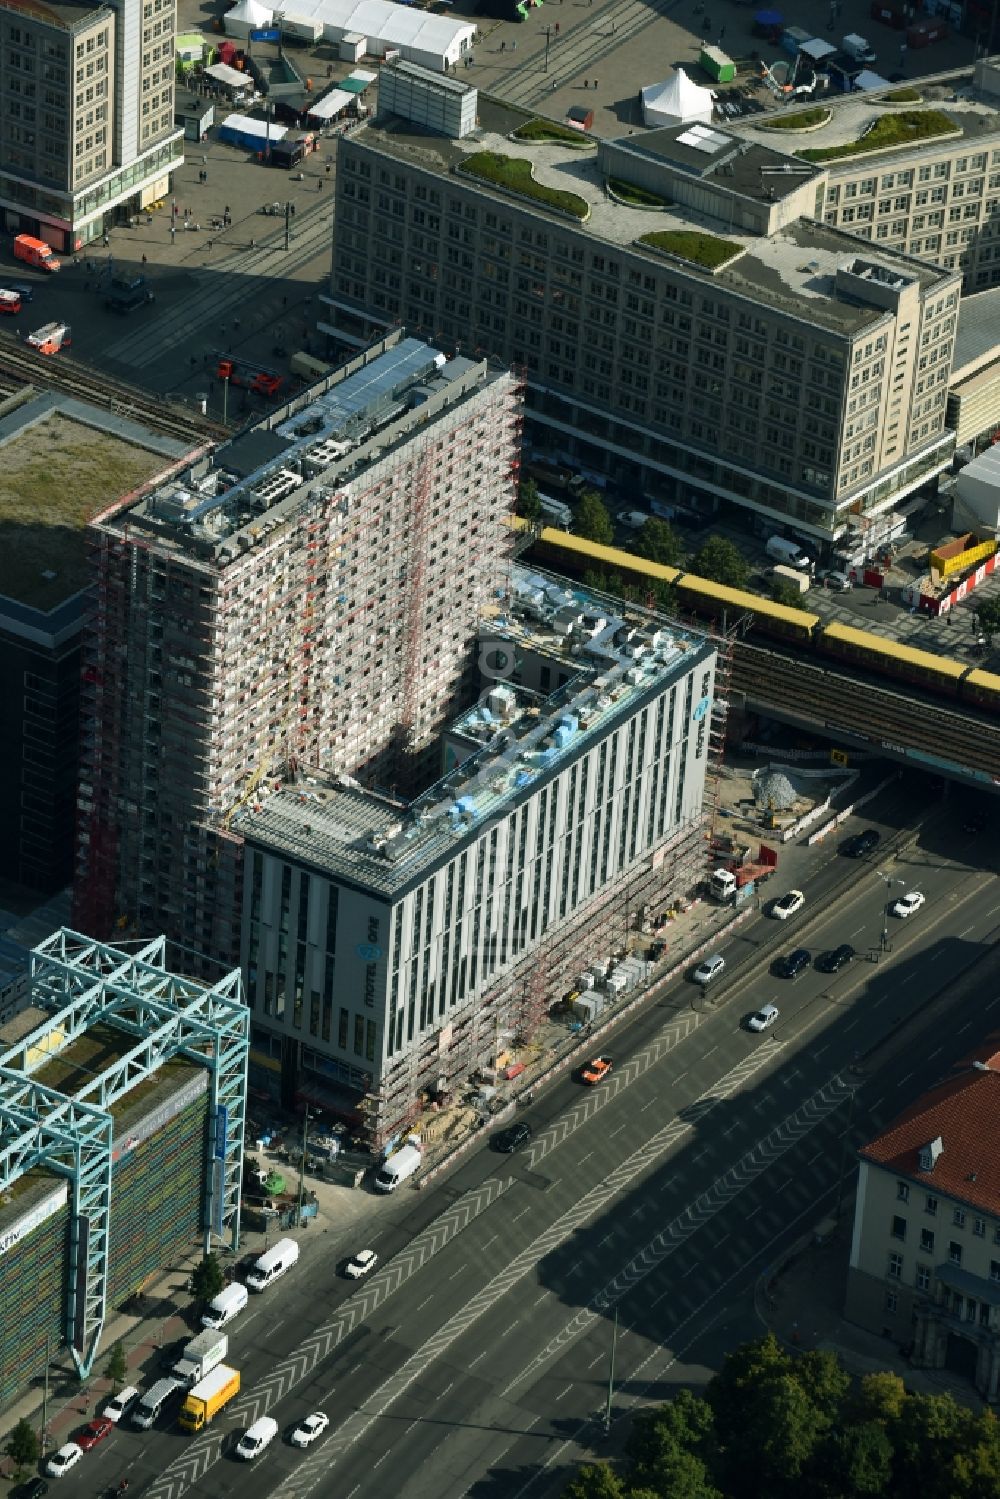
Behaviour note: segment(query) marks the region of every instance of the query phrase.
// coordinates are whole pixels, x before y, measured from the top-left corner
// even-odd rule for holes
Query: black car
[[[48,1483],[42,1477],[35,1477],[30,1479],[11,1492],[11,1499],[41,1499],[50,1492]]]
[[[847,840],[843,846],[842,851],[846,856],[853,858],[862,858],[874,850],[880,842],[881,834],[875,829],[867,829]]]
[[[532,1127],[527,1122],[518,1122],[496,1135],[493,1141],[493,1145],[496,1150],[503,1153],[512,1153],[523,1147],[532,1139]]]
[[[817,959],[816,966],[819,970],[825,973],[835,973],[851,961],[855,955],[855,950],[851,945],[845,943],[832,950],[825,952]]]
[[[158,1359],[158,1369],[168,1375],[182,1358],[190,1338],[184,1338],[164,1346],[160,1351]]]
[[[800,947],[784,955],[775,962],[774,971],[777,976],[793,980],[800,973],[809,967],[811,959],[810,951]]]

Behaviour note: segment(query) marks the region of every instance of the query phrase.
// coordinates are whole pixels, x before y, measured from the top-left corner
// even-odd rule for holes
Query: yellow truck
[[[179,1422],[184,1431],[195,1432],[202,1430],[227,1403],[240,1392],[240,1376],[239,1371],[220,1363],[188,1392],[179,1415]]]

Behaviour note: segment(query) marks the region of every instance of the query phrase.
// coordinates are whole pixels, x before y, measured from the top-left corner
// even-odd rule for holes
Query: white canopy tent
[[[247,74],[222,63],[217,63],[205,69],[205,74],[217,82],[234,89],[253,90],[255,86],[253,78]]]
[[[799,51],[813,61],[818,62],[835,54],[838,48],[820,38],[813,38],[800,44]]]
[[[310,107],[308,111],[308,118],[314,121],[331,120],[356,99],[356,95],[341,89],[334,89]]]
[[[867,69],[859,73],[854,80],[854,86],[856,90],[867,91],[876,91],[892,87],[891,81],[871,70]]]
[[[337,44],[343,36],[353,33],[365,36],[367,55],[379,57],[396,50],[403,58],[439,73],[454,65],[471,49],[476,35],[474,24],[431,14],[386,0],[288,0],[281,10],[286,23],[314,21],[321,26],[323,39]],[[252,27],[270,24],[275,11],[256,0],[238,0],[238,4],[225,15],[224,22],[227,35],[245,38]]]
[[[642,87],[641,96],[644,124],[653,127],[668,126],[691,122],[711,123],[714,97],[712,90],[698,85],[687,76],[683,69],[678,67],[670,77],[661,83]]]

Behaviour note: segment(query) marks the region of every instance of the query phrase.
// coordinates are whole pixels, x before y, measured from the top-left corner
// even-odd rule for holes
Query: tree
[[[611,545],[614,540],[614,527],[607,507],[597,491],[589,489],[582,492],[577,509],[575,520],[575,531],[581,538],[605,545]]]
[[[792,1372],[809,1397],[815,1407],[831,1422],[838,1420],[851,1390],[851,1380],[834,1353],[820,1350],[810,1350],[800,1356]]]
[[[691,571],[701,577],[735,588],[745,588],[750,575],[750,567],[743,555],[734,543],[722,536],[711,536],[691,560]]]
[[[872,1421],[833,1432],[817,1450],[812,1467],[812,1476],[807,1488],[810,1493],[841,1499],[845,1496],[878,1496],[887,1493],[892,1470],[893,1450],[891,1441],[880,1423]]]
[[[5,1449],[6,1455],[14,1462],[19,1478],[22,1469],[30,1466],[37,1462],[39,1454],[38,1438],[34,1429],[26,1418],[21,1418],[11,1430]]]
[[[677,566],[682,555],[682,545],[675,532],[667,522],[652,516],[643,526],[631,548],[635,554],[655,563],[667,566]]]
[[[635,1499],[635,1485],[646,1488],[654,1495],[670,1495],[672,1499],[721,1499],[711,1479],[718,1462],[716,1434],[712,1410],[705,1400],[684,1389],[667,1405],[637,1413],[628,1449],[629,1463],[629,1499]]]
[[[541,516],[541,501],[537,482],[529,476],[521,479],[519,487],[518,512],[527,522],[536,522]]]
[[[608,1466],[603,1463],[583,1465],[563,1492],[563,1499],[625,1499],[626,1491],[622,1483]]]
[[[791,608],[802,608],[802,602],[800,590],[787,579],[779,578],[771,583],[771,598],[775,603]]]
[[[211,1253],[206,1255],[195,1268],[191,1276],[190,1285],[191,1294],[200,1302],[210,1301],[220,1293],[224,1285],[224,1276],[217,1256]]]
[[[852,1419],[858,1424],[877,1422],[884,1426],[894,1425],[898,1421],[908,1397],[903,1379],[898,1375],[889,1371],[881,1371],[862,1377],[858,1391],[852,1402]]]
[[[721,1371],[707,1385],[705,1396],[714,1413],[717,1431],[733,1431],[740,1421],[747,1391],[775,1378],[792,1372],[792,1360],[778,1342],[774,1334],[769,1332],[762,1338],[740,1346],[725,1356]]]
[[[105,1376],[112,1384],[115,1395],[120,1386],[124,1384],[127,1377],[127,1359],[124,1347],[120,1340],[114,1343],[110,1349],[105,1369]]]
[[[983,634],[992,640],[994,634],[1000,632],[1000,596],[982,601],[977,608],[979,627]]]

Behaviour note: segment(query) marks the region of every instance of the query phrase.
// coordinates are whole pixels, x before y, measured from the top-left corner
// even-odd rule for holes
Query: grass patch
[[[882,116],[855,141],[831,146],[798,150],[796,154],[803,159],[816,162],[824,162],[876,151],[903,144],[909,145],[918,141],[956,133],[957,126],[946,114],[937,110],[917,111],[903,111]]]
[[[46,611],[85,586],[89,580],[82,529],[90,517],[117,496],[127,494],[165,467],[165,456],[131,446],[126,440],[90,428],[63,415],[53,414],[3,444],[0,477],[0,594]]]
[[[742,247],[739,243],[701,232],[682,230],[653,231],[640,237],[638,243],[659,250],[708,269],[714,269],[722,265],[740,251]]]
[[[883,96],[882,102],[889,103],[918,103],[922,101],[922,96],[916,89],[905,87],[893,91]]]
[[[778,131],[784,130],[793,131],[805,129],[825,124],[832,117],[832,111],[827,108],[816,107],[787,114],[781,114],[772,119],[759,122],[759,128]]]
[[[512,134],[514,140],[529,142],[548,142],[566,145],[578,149],[582,148],[593,149],[594,143],[580,132],[560,123],[537,117],[519,126]]]
[[[583,198],[571,192],[546,186],[535,181],[530,162],[487,151],[470,154],[461,164],[460,170],[544,206],[550,207],[583,221],[589,216],[589,206]]]
[[[624,203],[644,208],[661,208],[669,206],[669,200],[648,191],[636,185],[625,182],[620,179],[608,178],[608,184],[609,188],[616,198]]]

